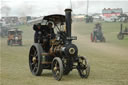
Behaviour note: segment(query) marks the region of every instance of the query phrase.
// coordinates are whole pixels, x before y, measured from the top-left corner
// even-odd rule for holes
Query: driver
[[[46,41],[44,46],[46,46],[44,48],[46,52],[48,52],[51,46],[50,45],[50,39],[54,39],[55,37],[54,29],[52,28],[53,26],[54,25],[50,22],[49,22],[46,29],[45,29],[47,41]]]
[[[35,30],[34,39],[34,43],[38,43],[39,32],[41,32],[41,23],[37,23],[39,24],[33,26],[33,30]]]
[[[53,25],[50,21],[48,24],[47,32],[49,37],[51,37],[51,39],[55,38],[55,35],[53,27],[52,29]]]
[[[102,35],[102,28],[100,23],[96,23],[93,31],[94,32],[94,36],[101,35]]]

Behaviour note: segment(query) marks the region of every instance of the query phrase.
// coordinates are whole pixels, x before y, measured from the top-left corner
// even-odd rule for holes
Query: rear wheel
[[[124,35],[120,33],[117,35],[117,37],[120,41],[121,40],[124,38]]]
[[[91,33],[91,37],[89,38],[91,38],[91,42],[94,42],[93,35],[93,33]]]
[[[13,40],[10,40],[9,42],[9,46],[10,44],[12,47],[13,43]]]
[[[42,50],[40,49],[39,45],[36,44],[34,45],[30,48],[29,59],[29,63],[30,71],[31,71],[33,75],[38,76],[40,76],[42,72],[42,66],[41,61],[42,63],[42,58],[41,54]]]
[[[81,78],[88,78],[88,77],[90,73],[90,65],[89,65],[87,60],[86,57],[82,56],[79,57],[78,68],[77,67],[79,74]]]
[[[97,38],[98,37],[94,36],[94,42],[97,42]]]
[[[8,40],[7,43],[7,45],[10,45],[10,40]]]
[[[59,57],[55,57],[52,62],[52,70],[54,78],[59,81],[60,80],[61,80],[63,73],[63,66],[62,61]]]

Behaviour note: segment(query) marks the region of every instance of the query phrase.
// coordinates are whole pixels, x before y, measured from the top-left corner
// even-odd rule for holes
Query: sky
[[[43,16],[49,14],[57,13],[61,14],[64,14],[64,9],[67,8],[71,8],[72,5],[72,7],[73,13],[76,14],[85,14],[87,13],[87,0],[70,0],[72,1],[68,0],[1,0],[0,5],[0,9],[5,6],[9,7],[10,9],[8,13],[8,16],[29,16],[27,15],[34,16]],[[89,0],[89,11],[88,11],[90,14],[93,13],[101,13],[103,8],[123,8],[124,13],[125,12],[128,12],[128,0]],[[4,12],[0,11],[0,15],[4,16],[5,14]]]

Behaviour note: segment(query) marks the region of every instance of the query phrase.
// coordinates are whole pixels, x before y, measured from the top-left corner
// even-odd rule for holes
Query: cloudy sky
[[[64,9],[67,8],[71,8],[70,0],[2,0],[0,3],[0,10],[3,7],[9,7],[10,9],[8,13],[9,16],[24,16],[28,15],[35,16],[41,16],[53,13],[57,13],[64,14]],[[128,12],[128,0],[89,0],[89,13],[101,13],[103,8],[123,8],[124,13],[125,12]],[[76,14],[85,14],[87,13],[86,9],[87,11],[87,0],[71,0],[72,4],[73,13]],[[5,15],[5,13],[4,12],[0,13],[0,14]]]

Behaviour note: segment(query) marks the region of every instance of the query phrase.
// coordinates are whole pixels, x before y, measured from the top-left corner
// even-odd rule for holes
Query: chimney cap
[[[72,11],[72,9],[68,8],[69,9],[65,9],[65,11]]]

